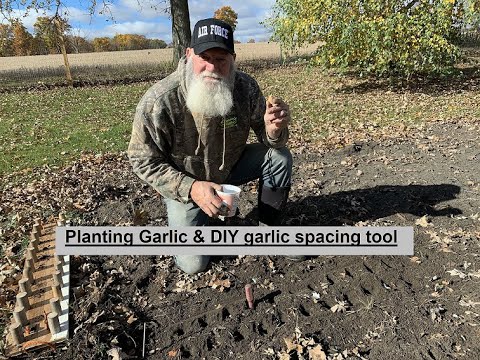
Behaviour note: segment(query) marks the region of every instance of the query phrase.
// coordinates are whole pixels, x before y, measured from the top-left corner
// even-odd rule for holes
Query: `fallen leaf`
[[[197,293],[199,288],[202,288],[206,286],[206,284],[201,285],[197,283],[194,284],[191,280],[185,281],[187,280],[181,280],[176,283],[176,287],[171,291],[176,292],[184,292]]]
[[[480,305],[480,302],[474,302],[471,300],[466,301],[462,299],[462,300],[459,301],[459,305],[463,307],[474,307],[478,305]]]
[[[118,314],[122,314],[128,312],[129,310],[128,308],[122,305],[118,305],[113,308],[113,311]]]
[[[317,344],[314,348],[310,349],[309,350],[308,355],[309,353],[309,359],[312,360],[327,360],[327,357],[320,344]]]
[[[445,237],[440,238],[437,233],[431,230],[426,231],[426,233],[430,236],[431,240],[431,242],[440,244],[441,246],[441,251],[447,252],[451,252],[452,251],[448,248],[452,241],[448,236],[443,236]]]
[[[131,356],[128,355],[123,352],[121,348],[117,347],[115,347],[107,351],[107,355],[112,356],[112,360],[116,360],[131,359]]]
[[[301,340],[300,343],[302,346],[303,347],[310,347],[316,344],[313,338],[306,338],[308,339],[301,338],[303,339],[298,339]]]
[[[102,311],[97,311],[88,318],[85,322],[86,324],[91,323],[91,324],[95,324],[99,317],[103,315],[105,312],[105,310],[100,310]]]
[[[313,301],[314,303],[318,303],[321,297],[321,295],[317,292],[313,292],[312,295]]]
[[[420,264],[421,262],[421,260],[416,256],[414,256],[410,258],[411,261],[417,264]]]
[[[177,356],[177,355],[179,351],[178,349],[172,349],[174,350],[170,350],[167,354],[168,356],[172,358]]]
[[[457,269],[452,269],[454,270],[446,271],[447,272],[452,276],[458,276],[462,279],[467,277],[467,275],[461,271]]]
[[[348,303],[345,301],[339,301],[338,303],[330,308],[331,311],[335,313],[336,312],[345,312],[348,308]]]
[[[273,356],[275,355],[275,350],[274,352],[273,348],[268,348],[266,349],[262,352],[266,355]]]
[[[208,286],[212,287],[214,289],[219,288],[220,291],[223,292],[225,288],[230,288],[231,284],[230,280],[228,279],[216,279],[214,278],[209,282]]]
[[[299,344],[297,343],[297,339],[293,338],[284,338],[284,341],[287,347],[287,353],[291,352],[293,350],[297,351],[298,353],[302,353],[303,349],[303,347]]]
[[[432,226],[431,222],[430,221],[427,216],[428,215],[425,215],[415,221],[415,224],[421,226],[421,227],[425,227]]]
[[[468,277],[469,276],[477,278],[480,278],[480,270],[475,271],[477,272],[472,272],[468,273]]]
[[[29,327],[31,326],[26,325],[28,326],[25,326],[24,330],[24,334],[25,336],[29,336],[32,332],[31,328]]]
[[[119,348],[113,348],[109,350],[108,349],[107,354],[110,356],[112,356],[112,360],[121,360]]]
[[[127,320],[127,323],[130,324],[131,324],[137,320],[137,317],[136,319],[132,313]]]
[[[268,259],[268,264],[269,268],[273,271],[271,272],[276,272],[277,270],[277,269],[273,260],[269,258]]]

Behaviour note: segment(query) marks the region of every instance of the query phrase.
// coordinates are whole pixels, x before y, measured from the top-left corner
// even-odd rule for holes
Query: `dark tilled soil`
[[[294,184],[284,220],[285,225],[388,225],[415,226],[415,256],[327,256],[311,257],[302,262],[291,262],[282,257],[253,256],[214,258],[206,273],[189,276],[176,269],[170,256],[76,257],[72,259],[71,339],[65,347],[55,352],[56,359],[107,359],[142,358],[145,326],[145,358],[150,359],[376,359],[480,359],[480,261],[480,166],[479,123],[431,123],[410,136],[376,142],[368,140],[337,150],[308,149],[295,154]],[[143,209],[148,225],[166,225],[165,210],[160,198],[129,173],[128,165],[123,161],[124,177],[113,176],[106,180],[106,188],[117,194],[105,198],[96,208],[72,219],[72,224],[129,224],[135,209]],[[239,216],[231,225],[256,225],[256,201],[255,184],[246,184]],[[255,310],[249,310],[245,301],[244,286],[248,283],[254,284]]]

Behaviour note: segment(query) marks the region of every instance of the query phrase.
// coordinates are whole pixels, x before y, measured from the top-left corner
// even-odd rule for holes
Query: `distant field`
[[[172,49],[151,49],[149,50],[143,50],[121,51],[75,54],[69,54],[69,61],[72,66],[88,66],[97,65],[101,66],[116,65],[129,65],[137,63],[146,64],[155,64],[172,61]],[[7,57],[1,58],[0,65],[0,71],[7,71],[25,69],[55,68],[63,66],[63,58],[61,54],[55,55],[42,55],[18,57]],[[261,59],[280,58],[280,48],[279,43],[270,43],[235,44],[238,61],[252,60]],[[300,50],[300,54],[307,54],[316,49],[316,45]]]

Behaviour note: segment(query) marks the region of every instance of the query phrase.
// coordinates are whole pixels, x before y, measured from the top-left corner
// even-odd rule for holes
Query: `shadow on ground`
[[[427,215],[436,217],[462,214],[461,210],[448,205],[438,208],[440,203],[450,200],[455,199],[461,190],[459,186],[448,184],[439,184],[437,185],[410,185],[406,186],[390,185],[376,186],[371,188],[343,191],[327,195],[315,196],[308,196],[297,201],[292,201],[287,205],[283,223],[287,225],[336,226],[345,224],[350,225],[360,221],[375,220],[397,214],[411,214],[417,216]],[[257,218],[257,207],[245,216],[249,222]]]

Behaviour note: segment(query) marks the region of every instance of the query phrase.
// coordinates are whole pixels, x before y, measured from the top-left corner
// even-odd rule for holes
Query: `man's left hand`
[[[271,139],[277,139],[280,135],[283,129],[287,128],[290,121],[290,115],[289,106],[281,98],[277,98],[270,96],[269,97],[266,102],[266,111],[264,117],[266,131],[268,135]]]

